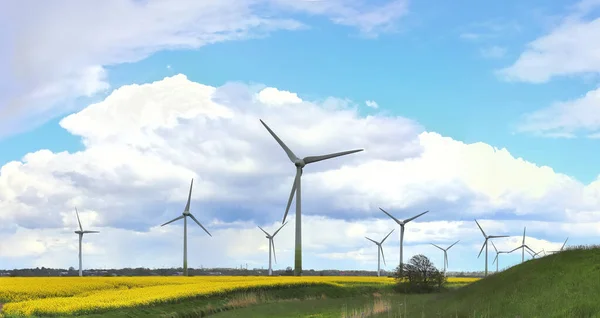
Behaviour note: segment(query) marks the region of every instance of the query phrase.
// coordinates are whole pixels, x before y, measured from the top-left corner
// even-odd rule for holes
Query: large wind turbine
[[[403,241],[405,225],[409,222],[429,212],[430,211],[426,211],[410,218],[404,220],[400,220],[396,218],[381,208],[379,208],[379,209],[391,218],[399,225],[400,225],[400,258],[399,262],[400,272],[402,273],[403,267],[402,269],[403,261]]]
[[[269,243],[269,262],[268,275],[270,276],[272,275],[272,271],[271,252],[271,250],[276,264],[276,256],[275,252],[274,241],[273,242],[274,236],[288,223],[286,222],[282,225],[271,235],[262,228],[258,226],[260,230],[266,234],[266,238],[268,239]]]
[[[444,263],[443,270],[445,275],[447,267],[448,266],[448,262],[447,251],[452,247],[460,241],[457,241],[451,245],[445,249],[444,249],[439,246],[432,243],[429,243],[432,245],[443,251],[444,259]]]
[[[476,219],[475,221],[480,229],[485,239],[484,243],[479,253],[478,258],[479,258],[482,252],[484,247],[486,252],[485,255],[485,276],[487,276],[488,272],[488,244],[487,244],[489,239],[498,238],[509,237],[507,236],[491,236],[493,235],[488,236],[483,230],[477,221]]]
[[[191,181],[189,193],[186,206],[182,214],[178,217],[161,225],[161,227],[176,221],[180,219],[184,219],[184,231],[183,254],[183,266],[184,276],[188,276],[187,259],[187,217],[189,217],[199,225],[208,235],[212,237],[212,236],[204,227],[190,212],[190,206],[191,196],[193,185],[193,178]]]
[[[83,230],[78,213],[76,206],[75,208],[76,214],[79,226],[80,231],[74,231],[79,237],[79,276],[82,276],[82,242],[83,236],[84,234],[93,233],[99,233],[99,231],[93,231]]]
[[[554,253],[558,252],[563,251],[564,248],[568,240],[568,236],[565,241],[561,247],[558,251],[547,251],[550,253]]]
[[[530,254],[535,253],[530,247],[525,244],[525,239],[526,227],[524,227],[524,229],[522,241],[522,245],[508,252],[511,253],[518,249],[522,249],[522,262],[524,262],[524,253],[526,248]]]
[[[394,230],[392,230],[385,236],[381,242],[374,241],[374,240],[365,236],[365,238],[371,241],[377,245],[378,249],[378,259],[377,276],[379,277],[381,272],[380,267],[380,257],[383,256],[384,265],[386,265],[385,259],[382,247],[383,242],[385,241]]]
[[[494,241],[489,241],[491,242],[494,249],[496,253],[496,255],[492,264],[492,266],[495,262],[497,266],[496,271],[497,273],[499,270],[499,254],[506,253],[510,253],[506,251],[498,251],[493,242]]]
[[[323,155],[317,156],[309,156],[302,159],[296,156],[272,130],[261,120],[259,120],[277,142],[283,149],[292,163],[296,166],[296,173],[294,182],[290,194],[285,213],[282,222],[284,223],[291,205],[292,199],[296,196],[295,246],[295,261],[294,276],[300,276],[302,272],[302,245],[301,241],[302,236],[301,231],[301,177],[303,172],[303,168],[308,164],[362,151],[365,149],[359,149]]]

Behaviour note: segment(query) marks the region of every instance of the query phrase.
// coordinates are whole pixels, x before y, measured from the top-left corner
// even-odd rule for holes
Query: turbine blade
[[[478,255],[478,259],[479,258],[482,252],[484,247],[485,247],[487,243],[487,238],[484,242],[484,244],[483,244],[481,249]]]
[[[535,253],[535,251],[531,249],[531,248],[526,245],[524,245],[524,248],[526,248],[533,253]]]
[[[173,222],[181,219],[184,218],[184,215],[180,215],[180,216],[172,220],[161,225],[162,226],[164,226]]]
[[[496,254],[496,258],[495,256],[493,263],[492,261],[492,265],[495,263],[498,258],[498,255],[500,254]]]
[[[404,222],[405,224],[425,214],[429,212],[430,211],[426,211],[424,212],[419,214],[408,219],[404,220]]]
[[[429,243],[432,245],[443,251],[444,251],[444,249],[437,245],[432,243]]]
[[[267,232],[262,228],[262,227],[258,226],[258,228],[268,236],[272,236]]]
[[[521,248],[523,248],[523,246],[520,246],[506,253],[512,253],[512,252],[517,250]]]
[[[192,178],[189,191],[188,197],[184,212],[189,212],[190,206],[191,197],[193,185],[193,178]]]
[[[459,239],[458,241],[457,241],[448,247],[446,250],[448,250],[460,241]]]
[[[562,251],[566,244],[568,240],[568,236],[561,248],[560,251]]]
[[[394,229],[388,233],[380,243],[380,244],[384,244],[382,243],[391,235],[394,230]]]
[[[280,228],[277,229],[272,236],[273,238],[285,225],[289,222],[287,222],[283,223],[280,227]]]
[[[191,214],[188,215],[193,219],[191,220],[194,220],[209,236],[213,237],[212,236],[200,222]]]
[[[297,169],[296,175],[294,181],[287,204],[285,212],[283,218],[282,223],[284,223],[288,214],[292,201],[293,200],[296,193],[297,186],[300,181],[300,177],[301,171],[300,169]]]
[[[523,246],[525,243],[525,239],[526,227],[524,227],[523,237],[522,242]]]
[[[480,225],[475,218],[475,221],[477,225],[481,231],[485,238],[486,237],[487,239],[487,236]]]
[[[80,220],[76,206],[75,208],[76,214],[80,230],[83,231],[83,230]]]
[[[492,242],[494,241],[490,241],[493,247],[497,254],[498,252],[497,248],[496,248],[494,243]]]
[[[369,238],[365,236],[365,238],[369,240],[378,245],[379,245],[379,243],[370,238]]]
[[[276,256],[275,248],[274,244],[274,240],[272,238],[270,239],[273,251],[273,255],[275,263],[277,263]]]
[[[501,238],[510,237],[506,235],[502,235],[500,236],[490,236],[487,238]]]
[[[284,143],[261,119],[259,120],[277,142],[283,149],[286,153],[290,161],[294,162],[299,159],[298,158]]]
[[[387,266],[386,263],[384,254],[383,249],[381,245],[379,245],[379,249],[381,250],[382,258],[385,266]]]
[[[82,232],[87,234],[88,233],[101,233],[98,231],[89,231],[85,230],[87,231],[84,231]]]
[[[381,208],[379,208],[379,209],[395,221],[399,224],[403,224],[402,221],[399,220]]]
[[[315,156],[309,156],[304,158],[303,161],[307,164],[308,164],[320,161],[337,157],[354,153],[363,151],[365,149],[356,149],[354,150],[346,151],[329,154],[325,155]]]

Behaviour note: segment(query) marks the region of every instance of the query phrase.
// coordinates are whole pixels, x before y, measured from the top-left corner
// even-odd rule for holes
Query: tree
[[[403,264],[402,271],[399,265],[396,270],[395,277],[397,279],[396,290],[401,292],[410,293],[428,293],[442,290],[446,282],[446,278],[442,272],[436,268],[430,260],[425,256],[421,254],[413,256],[409,261],[408,264]]]

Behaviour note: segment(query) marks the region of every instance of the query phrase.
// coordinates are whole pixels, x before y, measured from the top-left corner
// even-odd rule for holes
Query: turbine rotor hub
[[[296,167],[303,168],[306,164],[303,159],[297,159],[294,163]]]

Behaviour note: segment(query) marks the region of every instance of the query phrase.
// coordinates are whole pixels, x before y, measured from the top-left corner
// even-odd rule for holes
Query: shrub
[[[399,265],[396,270],[395,277],[397,281],[395,287],[395,291],[406,293],[428,293],[441,291],[444,287],[447,281],[444,273],[437,269],[433,264],[426,256],[421,254],[413,256],[409,261],[408,264],[403,264],[402,270]]]

